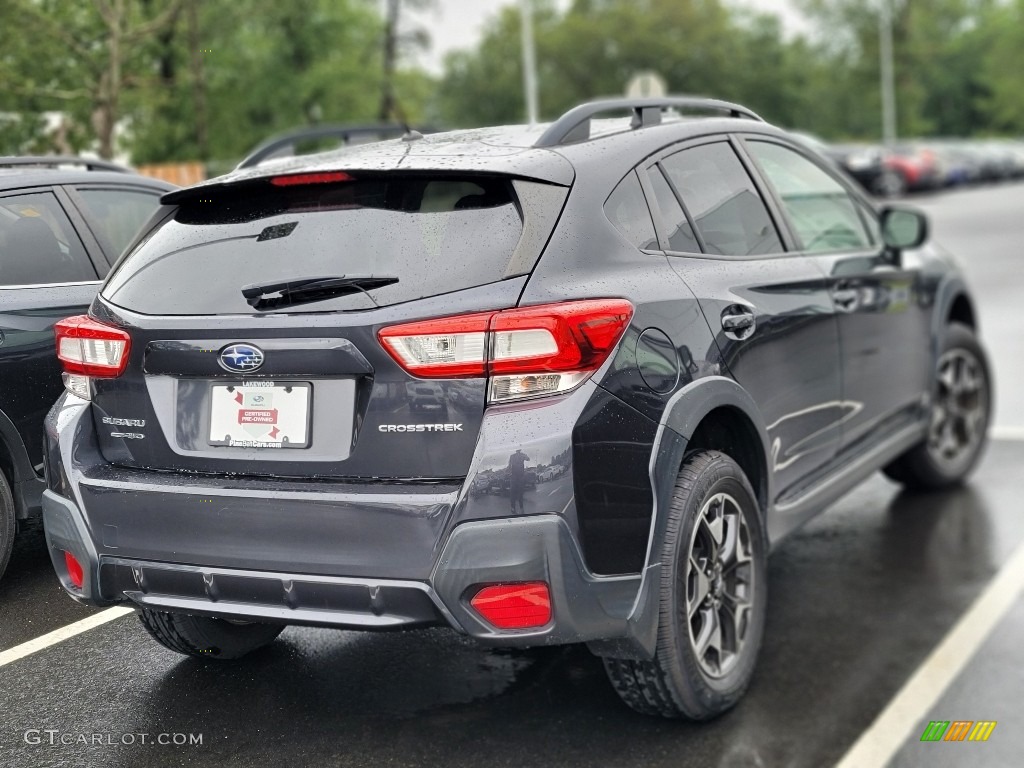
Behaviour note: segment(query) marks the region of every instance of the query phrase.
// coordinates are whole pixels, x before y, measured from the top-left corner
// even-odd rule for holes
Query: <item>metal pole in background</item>
[[[538,101],[536,71],[536,59],[533,35],[532,0],[520,0],[521,14],[521,42],[523,66],[524,88],[528,124],[535,125],[538,121]]]
[[[894,78],[892,21],[892,0],[880,0],[879,26],[881,95],[882,103],[882,135],[884,144],[890,146],[896,142],[897,136],[897,125],[896,102]]]

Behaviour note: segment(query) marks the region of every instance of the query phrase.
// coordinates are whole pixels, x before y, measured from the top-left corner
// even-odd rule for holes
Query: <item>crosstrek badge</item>
[[[378,432],[404,433],[413,432],[463,432],[463,423],[445,423],[443,424],[413,424],[407,425],[383,424],[378,426]]]

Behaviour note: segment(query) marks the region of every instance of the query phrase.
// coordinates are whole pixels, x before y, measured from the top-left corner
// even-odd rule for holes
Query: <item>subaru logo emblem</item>
[[[219,361],[222,367],[231,372],[242,373],[254,371],[261,367],[264,361],[264,353],[258,348],[249,344],[233,344],[226,347],[220,352]]]

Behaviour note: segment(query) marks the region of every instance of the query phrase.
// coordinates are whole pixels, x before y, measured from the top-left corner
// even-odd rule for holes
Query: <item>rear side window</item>
[[[76,190],[84,202],[90,216],[90,223],[111,259],[116,259],[160,204],[158,194],[124,189],[81,188]]]
[[[655,249],[659,247],[649,208],[638,179],[635,172],[631,172],[617,186],[610,196],[604,207],[607,217],[625,238],[640,249]]]
[[[266,180],[222,190],[211,189],[206,197],[182,204],[173,217],[144,241],[116,269],[102,292],[111,303],[145,314],[185,315],[253,312],[241,291],[246,285],[266,285],[304,278],[362,277],[366,276],[398,278],[391,284],[303,305],[293,310],[306,312],[371,309],[502,280],[524,228],[510,180],[498,177],[436,178],[396,175],[379,175],[334,183],[276,187]],[[287,303],[277,311],[289,311]]]
[[[0,198],[0,285],[30,285],[93,281],[97,279],[96,273],[64,210],[51,192],[9,196]]]
[[[679,194],[704,242],[706,253],[734,256],[748,256],[783,252],[783,247],[771,218],[753,182],[729,144],[721,142],[686,149],[665,159],[662,165]]]
[[[854,201],[841,184],[812,162],[795,151],[774,143],[759,141],[749,141],[748,146],[763,168],[764,174],[775,189],[805,250],[813,252],[824,252],[866,248],[870,241]]]

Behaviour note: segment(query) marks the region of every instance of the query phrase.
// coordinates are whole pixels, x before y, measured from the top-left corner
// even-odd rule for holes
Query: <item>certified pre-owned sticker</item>
[[[463,427],[462,423],[446,423],[442,424],[401,424],[397,425],[393,424],[383,424],[378,426],[379,432],[396,433],[419,432],[463,432]]]

